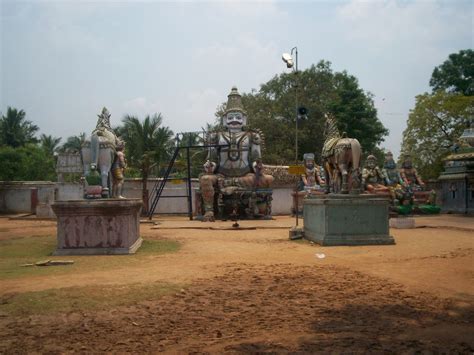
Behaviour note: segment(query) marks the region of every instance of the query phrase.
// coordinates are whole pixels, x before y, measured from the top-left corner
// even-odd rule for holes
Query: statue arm
[[[120,163],[121,167],[125,169],[126,167],[127,169],[127,162],[125,156],[125,155],[122,151],[120,155],[119,154]]]
[[[253,163],[254,163],[261,160],[261,145],[262,141],[261,137],[258,133],[252,132],[251,141],[250,158]]]
[[[418,173],[416,169],[415,168],[414,173],[417,183],[421,186],[424,186],[425,184],[421,178],[421,177]]]
[[[382,185],[386,185],[387,184],[385,180],[385,176],[382,170],[378,167],[376,167],[377,174],[378,178],[378,180]]]
[[[307,186],[308,184],[306,174],[302,174],[301,176],[301,180],[303,181],[304,186]]]
[[[211,163],[215,163],[218,159],[218,147],[209,147],[208,150],[207,160]],[[207,144],[211,145],[219,143],[218,142],[218,138],[216,133],[210,133],[207,138]]]
[[[389,177],[387,170],[384,168],[381,173],[382,178],[386,185],[391,185],[392,183],[392,182]]]
[[[403,168],[402,168],[399,173],[400,175],[401,180],[403,185],[404,185],[408,186],[409,184],[408,180],[407,180],[405,172]]]
[[[366,181],[368,177],[369,173],[367,169],[365,168],[363,168],[362,175],[362,179],[361,183],[364,188],[366,187]]]

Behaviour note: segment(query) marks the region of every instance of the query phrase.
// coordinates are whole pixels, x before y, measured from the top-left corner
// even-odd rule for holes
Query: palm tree
[[[0,145],[6,145],[15,148],[22,146],[28,143],[36,143],[37,139],[33,136],[39,129],[37,125],[33,125],[31,121],[25,120],[26,113],[22,110],[18,110],[8,106],[6,116],[2,115],[0,122]]]
[[[122,119],[123,126],[117,128],[116,130],[126,143],[126,154],[129,164],[139,170],[142,180],[142,195],[144,203],[144,213],[148,212],[148,199],[147,180],[155,167],[159,167],[161,163],[169,159],[173,148],[173,132],[167,127],[161,127],[162,121],[162,115],[155,113],[153,116],[147,115],[142,123],[136,116],[127,115]]]
[[[81,152],[81,148],[86,139],[86,133],[82,132],[84,133],[81,133],[77,136],[72,136],[68,137],[65,143],[61,146],[59,150],[62,152],[77,153]]]
[[[53,136],[49,135],[42,134],[40,137],[40,142],[41,146],[49,155],[53,156],[59,149],[59,144],[61,140],[61,138],[51,137]]]

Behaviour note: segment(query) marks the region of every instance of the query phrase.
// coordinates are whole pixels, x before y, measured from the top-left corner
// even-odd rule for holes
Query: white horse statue
[[[90,139],[87,139],[82,146],[81,153],[84,170],[84,174],[86,181],[91,180],[91,177],[100,175],[100,184],[102,188],[101,193],[102,197],[110,197],[110,187],[111,183],[110,175],[112,164],[113,164],[116,152],[116,147],[119,142],[119,138],[114,133],[110,125],[110,112],[104,107],[99,117],[96,128],[92,133]]]

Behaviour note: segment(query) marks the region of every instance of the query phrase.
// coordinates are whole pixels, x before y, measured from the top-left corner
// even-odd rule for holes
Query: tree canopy
[[[462,50],[457,53],[450,54],[446,61],[434,69],[430,82],[433,89],[432,94],[426,93],[417,96],[415,106],[410,112],[407,122],[407,127],[403,133],[403,138],[401,150],[402,155],[410,154],[415,165],[424,178],[437,178],[443,169],[443,159],[458,139],[474,114],[474,50]]]
[[[38,126],[32,124],[32,122],[25,119],[26,115],[25,111],[10,107],[7,107],[7,114],[2,116],[0,120],[0,145],[6,145],[15,148],[22,146],[28,143],[35,143],[38,141],[35,137],[35,133],[39,130]]]
[[[2,167],[0,170],[0,181],[55,181],[56,179],[55,166],[54,157],[46,152],[43,148],[38,145],[33,143],[29,143],[20,147],[14,148],[10,146],[6,146],[0,147],[0,160],[2,163]]]
[[[416,97],[416,101],[415,108],[411,110],[407,123],[407,127],[403,133],[402,151],[402,155],[409,153],[412,157],[413,162],[423,177],[428,178],[437,178],[443,167],[442,159],[460,136],[470,120],[474,115],[474,96],[465,96],[461,94],[451,93],[443,91],[438,91],[434,94],[425,93]]]
[[[145,179],[150,175],[153,169],[168,159],[171,153],[173,132],[167,127],[161,126],[162,122],[162,118],[161,114],[147,115],[143,121],[134,116],[127,115],[123,118],[122,123],[116,130],[118,134],[126,143],[126,155],[130,166],[136,168],[139,172],[141,177]]]
[[[49,155],[53,156],[55,154],[54,153],[58,152],[60,148],[59,145],[61,138],[54,137],[50,135],[41,134],[40,138],[40,142],[41,146]]]
[[[62,152],[79,153],[84,142],[85,142],[86,138],[86,133],[84,132],[76,136],[72,136],[68,137],[66,141],[59,149]]]
[[[468,49],[456,53],[450,54],[447,60],[440,65],[434,68],[429,84],[433,89],[433,91],[442,90],[455,93],[459,93],[468,96],[474,95],[474,50]]]
[[[298,123],[298,159],[301,160],[304,153],[314,152],[318,158],[324,143],[323,130],[325,113],[333,113],[338,121],[338,126],[341,132],[346,132],[349,137],[358,138],[365,152],[370,153],[377,149],[377,145],[382,142],[388,131],[378,119],[371,95],[360,88],[357,79],[345,71],[341,72],[333,72],[330,62],[323,61],[305,70],[276,76],[266,83],[262,84],[260,90],[242,94],[242,100],[249,117],[249,126],[261,129],[265,136],[266,144],[265,163],[286,164],[295,159],[295,147],[296,117],[297,113],[296,100],[297,94],[298,105],[307,108],[307,115],[300,117]],[[218,109],[216,116],[221,117],[224,105]]]

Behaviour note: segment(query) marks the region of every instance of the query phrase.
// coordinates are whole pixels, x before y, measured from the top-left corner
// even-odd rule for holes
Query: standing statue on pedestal
[[[116,148],[116,153],[114,161],[112,165],[112,178],[113,186],[112,197],[117,198],[123,199],[122,192],[124,180],[124,174],[127,164],[125,157],[124,150],[125,146],[125,142],[119,139]]]
[[[385,185],[385,181],[383,173],[377,165],[377,161],[374,155],[369,155],[366,160],[366,165],[363,170],[362,175],[362,185],[364,189],[370,193],[388,195],[389,193],[389,188]]]
[[[209,149],[208,159],[204,166],[205,173],[200,177],[200,187],[202,196],[204,213],[203,221],[214,221],[216,211],[223,219],[227,208],[226,202],[231,205],[232,214],[244,215],[250,218],[271,216],[271,185],[273,180],[272,176],[263,174],[262,170],[261,151],[263,143],[263,137],[260,131],[245,128],[247,121],[246,113],[243,108],[240,95],[234,86],[229,94],[226,109],[222,118],[223,129],[209,133],[207,143],[216,146]]]
[[[86,187],[85,198],[91,198],[110,197],[110,192],[111,178],[110,174],[112,165],[115,160],[119,139],[113,131],[110,124],[110,112],[104,107],[100,115],[98,115],[98,121],[96,127],[92,133],[90,139],[86,140],[82,146],[81,153],[83,164],[86,183]]]
[[[345,132],[341,135],[338,130],[336,120],[334,116],[326,114],[326,118],[324,134],[326,140],[323,147],[322,154],[323,164],[325,173],[326,193],[332,192],[346,194],[350,192],[355,194],[360,193],[360,169],[361,146],[357,139],[351,138],[347,138]]]

